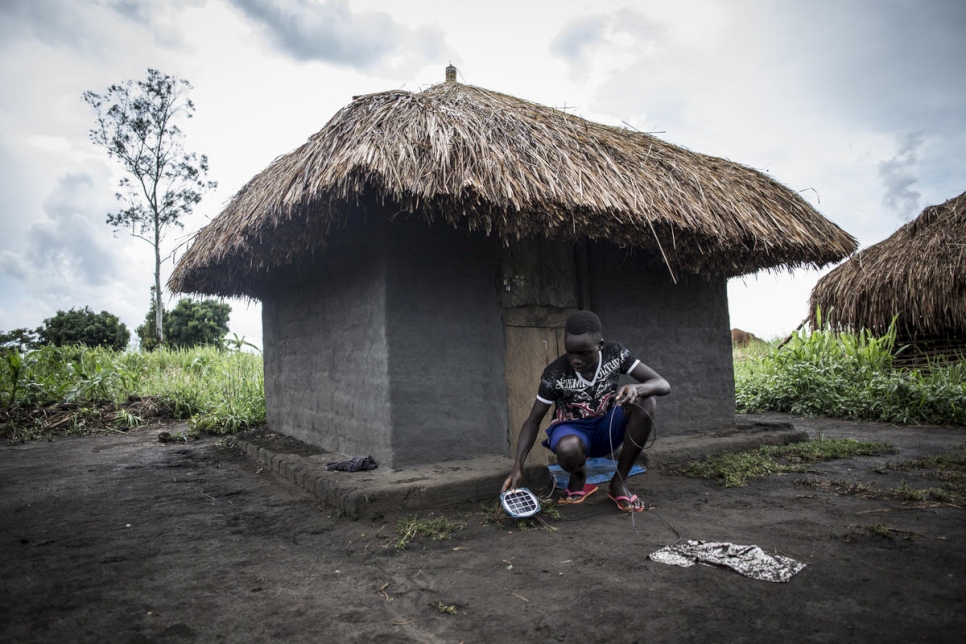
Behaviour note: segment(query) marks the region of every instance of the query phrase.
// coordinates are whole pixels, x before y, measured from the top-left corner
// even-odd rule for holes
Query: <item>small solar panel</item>
[[[541,509],[538,498],[527,488],[523,487],[501,493],[501,503],[506,512],[513,518],[525,518],[530,517],[538,513]]]

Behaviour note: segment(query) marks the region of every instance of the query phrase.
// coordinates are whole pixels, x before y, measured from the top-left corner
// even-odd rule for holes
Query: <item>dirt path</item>
[[[966,625],[966,513],[958,508],[905,509],[896,502],[834,495],[823,489],[794,485],[802,475],[768,477],[738,490],[652,471],[630,482],[684,538],[754,544],[809,564],[786,585],[755,581],[724,569],[701,566],[681,568],[650,562],[646,556],[674,536],[655,514],[637,515],[634,525],[601,492],[581,506],[567,508],[555,532],[485,524],[478,504],[454,508],[445,515],[467,525],[447,541],[415,540],[405,552],[393,548],[395,517],[356,522],[334,516],[299,490],[282,483],[216,439],[161,446],[155,429],[129,434],[0,447],[0,641],[7,642],[371,642],[494,642],[795,641],[960,642]],[[883,489],[904,479],[903,473],[875,471],[888,460],[934,453],[966,443],[966,429],[910,428],[796,418],[813,433],[894,442],[899,455],[822,464],[814,476],[870,482]],[[864,528],[881,525],[894,537],[879,537]],[[844,540],[850,530],[866,538]]]

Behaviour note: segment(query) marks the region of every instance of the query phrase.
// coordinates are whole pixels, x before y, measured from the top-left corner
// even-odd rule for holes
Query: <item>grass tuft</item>
[[[894,447],[888,443],[862,442],[849,439],[823,439],[780,446],[762,446],[758,450],[732,453],[721,453],[677,467],[673,471],[690,477],[716,480],[726,487],[741,487],[751,479],[774,474],[808,471],[807,464],[824,461],[861,456],[872,456],[895,452]]]
[[[435,605],[435,609],[439,612],[447,614],[456,615],[458,614],[456,605],[448,605],[441,601]]]
[[[444,517],[429,518],[413,516],[397,521],[395,528],[400,537],[395,543],[395,549],[404,551],[418,535],[433,540],[448,540],[453,532],[465,528],[465,522],[451,522]]]
[[[966,506],[966,443],[953,450],[934,455],[887,464],[887,468],[898,471],[904,471],[928,481],[938,481],[937,485],[920,488],[911,486],[904,480],[900,485],[890,489],[889,493],[899,500],[922,503],[937,503],[961,507]]]
[[[499,501],[492,503],[481,503],[481,513],[483,517],[483,525],[494,525],[501,528],[507,522],[513,522],[518,530],[543,529],[553,532],[557,529],[548,523],[547,519],[558,522],[561,518],[561,514],[556,504],[551,490],[546,497],[537,497],[541,507],[540,513],[530,518],[516,519],[508,515]]]
[[[799,486],[810,487],[826,491],[834,495],[848,495],[857,496],[863,498],[874,498],[879,495],[879,491],[874,486],[856,481],[848,481],[841,479],[835,479],[831,480],[813,477],[800,479],[794,483]]]
[[[960,508],[966,507],[966,444],[951,451],[910,460],[890,462],[874,471],[882,473],[886,470],[908,472],[910,477],[916,477],[915,485],[904,479],[900,484],[883,491],[874,486],[855,481],[834,480],[815,477],[796,480],[797,485],[828,491],[833,494],[858,496],[862,498],[886,498],[921,507],[931,507],[938,505]],[[937,481],[936,485],[929,486],[928,481]]]
[[[922,536],[915,532],[890,528],[884,524],[878,522],[878,524],[863,526],[849,526],[843,538],[847,542],[852,543],[877,540],[894,541],[897,537],[906,540],[910,541]]]

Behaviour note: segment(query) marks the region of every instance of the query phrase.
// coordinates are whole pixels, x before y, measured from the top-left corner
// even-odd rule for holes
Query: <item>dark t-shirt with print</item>
[[[616,396],[620,374],[630,373],[639,362],[624,346],[616,342],[605,342],[601,351],[597,370],[594,378],[589,382],[572,368],[565,355],[558,358],[544,370],[538,391],[537,399],[547,404],[555,404],[553,423],[599,417],[607,413],[612,401]]]

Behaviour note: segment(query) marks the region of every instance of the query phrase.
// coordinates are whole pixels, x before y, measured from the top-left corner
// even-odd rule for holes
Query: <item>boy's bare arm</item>
[[[523,472],[523,465],[534,443],[538,433],[540,424],[550,407],[551,406],[536,399],[529,415],[523,424],[518,439],[517,452],[512,470],[510,474],[505,481],[501,491],[518,488],[522,480]]]
[[[663,396],[670,393],[670,384],[652,369],[643,363],[638,363],[629,374],[641,384],[625,385],[618,390],[618,404],[633,403],[639,399],[651,396]]]

